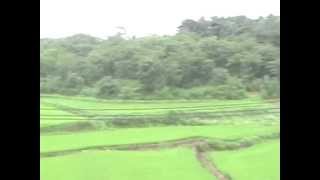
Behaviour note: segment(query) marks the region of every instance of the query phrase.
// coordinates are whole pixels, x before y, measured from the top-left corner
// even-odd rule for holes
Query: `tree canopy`
[[[120,33],[105,40],[82,34],[60,39],[40,39],[40,87],[41,93],[54,93],[70,95],[86,95],[107,98],[223,98],[233,99],[243,97],[249,92],[258,92],[267,97],[279,97],[280,65],[280,16],[270,16],[257,19],[250,19],[244,16],[222,18],[213,16],[209,21],[201,17],[198,21],[192,20],[185,20],[178,28],[178,34],[171,36],[153,36],[138,38],[124,38]]]

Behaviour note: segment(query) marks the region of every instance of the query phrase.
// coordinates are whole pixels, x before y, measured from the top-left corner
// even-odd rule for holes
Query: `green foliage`
[[[263,81],[262,90],[262,97],[266,99],[279,98],[280,96],[280,84],[278,80],[276,79],[270,79],[269,77],[265,77]]]
[[[266,17],[262,17],[257,20],[253,20],[243,16],[230,17],[226,18],[221,17],[213,17],[209,20],[201,18],[197,21],[188,19],[182,22],[182,24],[179,28],[179,32],[184,33],[195,33],[205,37],[210,36],[215,36],[219,38],[224,38],[238,36],[252,36],[260,42],[267,43],[271,43],[277,46],[281,45],[280,44],[280,17],[271,15]]]
[[[225,18],[213,17],[209,20],[202,18],[197,21],[193,20],[185,20],[179,28],[179,32],[172,36],[154,36],[126,39],[119,34],[104,40],[82,34],[60,39],[40,39],[40,89],[42,93],[53,93],[73,95],[79,94],[104,98],[137,99],[159,99],[164,98],[168,99],[181,98],[188,99],[199,98],[235,99],[244,97],[244,91],[258,91],[266,97],[276,97],[275,93],[271,93],[272,83],[261,82],[264,76],[268,76],[272,79],[280,79],[280,33],[279,29],[280,17],[270,16],[254,20],[242,16]],[[238,79],[242,86],[232,83],[229,79]],[[135,83],[136,85],[122,83],[126,81]]]
[[[244,85],[242,84],[241,80],[240,80],[236,78],[228,78],[225,84],[208,88],[206,88],[205,93],[205,97],[207,97],[215,99],[226,99],[230,100],[235,99],[242,99],[247,97]]]
[[[84,96],[95,97],[98,95],[98,89],[96,88],[90,87],[86,87],[82,89],[79,94]]]
[[[151,93],[155,91],[164,87],[165,85],[165,76],[164,67],[161,63],[155,62],[157,61],[147,60],[149,61],[142,62],[140,66],[139,74],[140,80],[143,85],[143,91],[148,92],[146,93]]]
[[[214,68],[211,73],[211,80],[212,84],[216,85],[220,85],[225,84],[228,78],[230,78],[230,76],[228,70],[224,68]]]
[[[176,111],[169,111],[167,114],[166,121],[167,121],[171,124],[179,124],[179,123],[181,120],[181,113],[180,113]]]
[[[63,95],[64,89],[64,81],[60,78],[62,77],[56,76],[47,76],[49,77],[41,78],[40,81],[40,92],[43,93],[62,93]]]
[[[117,80],[116,80],[109,76],[107,76],[98,81],[96,85],[98,89],[97,97],[102,98],[110,98],[115,97],[119,94],[120,90],[119,84],[118,84]]]
[[[83,78],[77,74],[75,73],[70,73],[67,75],[66,82],[66,87],[71,88],[75,88],[82,87],[84,82]]]
[[[254,80],[247,82],[247,90],[251,92],[259,92],[262,88],[263,80],[261,79],[254,79]]]

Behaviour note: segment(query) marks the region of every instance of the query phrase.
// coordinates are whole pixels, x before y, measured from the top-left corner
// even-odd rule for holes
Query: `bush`
[[[58,90],[58,94],[59,93],[63,95],[71,96],[74,95],[78,95],[80,93],[81,89],[79,88],[62,88]]]
[[[137,93],[135,89],[129,88],[123,88],[120,90],[120,94],[119,92],[118,97],[121,99],[138,99],[139,97],[139,93]]]
[[[201,88],[194,88],[190,91],[189,98],[194,99],[200,99],[205,98],[206,90],[205,90]]]
[[[196,145],[197,151],[202,152],[207,152],[211,150],[212,150],[210,146],[211,145],[204,143],[206,144],[202,144],[197,146]]]
[[[194,89],[183,89],[177,88],[172,90],[172,95],[173,95],[175,99],[192,99],[190,94],[193,90],[194,92]]]
[[[215,139],[216,140],[211,140],[209,143],[209,145],[211,149],[220,150],[225,150],[226,148],[226,144],[225,142],[221,140]]]
[[[216,85],[220,85],[225,83],[230,76],[228,70],[224,68],[214,68],[212,71],[212,75],[211,80],[212,84]]]
[[[79,75],[75,73],[68,73],[68,74],[65,81],[64,82],[64,86],[69,89],[78,89],[82,87],[83,87],[84,83],[84,79]]]
[[[97,88],[87,87],[85,88],[83,88],[80,92],[79,94],[84,96],[88,96],[95,97],[98,93],[98,89]]]
[[[261,93],[262,97],[265,99],[279,98],[280,96],[280,84],[278,80],[274,79],[270,79],[269,77],[265,77],[263,83]]]
[[[242,99],[248,96],[246,94],[245,88],[242,84],[240,80],[232,78],[229,78],[226,84],[225,85],[221,85],[214,88],[207,88],[206,93],[207,94],[206,97],[208,97],[216,99]]]
[[[97,119],[95,120],[88,121],[93,128],[94,126],[94,129],[99,130],[104,129],[108,126],[106,126],[106,121],[102,120],[101,121],[99,117],[97,117],[93,119]]]
[[[239,142],[230,142],[226,143],[226,149],[229,150],[235,150],[241,147],[241,143]]]
[[[185,89],[180,90],[179,95],[182,97],[180,98],[189,99],[201,99],[210,98],[210,91],[215,88],[208,86],[203,86],[201,87],[196,87],[189,89],[183,90]]]
[[[156,91],[155,96],[156,97],[160,99],[173,99],[177,97],[178,96],[176,96],[175,97],[174,92],[177,94],[175,95],[178,95],[177,91],[175,91],[171,89],[167,87],[165,87],[160,90]]]
[[[98,92],[96,96],[99,98],[110,98],[117,97],[120,91],[120,87],[118,81],[109,76],[107,76],[103,78],[96,83],[96,86],[98,90]]]
[[[178,124],[180,122],[181,118],[180,113],[176,111],[170,111],[167,113],[166,120],[169,124]]]
[[[251,92],[259,92],[261,89],[263,84],[263,80],[261,79],[255,79],[255,80],[248,82],[246,86],[247,90]]]
[[[40,92],[43,93],[57,93],[62,86],[61,79],[60,77],[55,77],[51,76],[46,78],[41,78],[40,81]]]
[[[227,84],[215,86],[207,86],[195,87],[188,89],[184,89],[174,88],[176,89],[168,88],[164,88],[158,91],[153,95],[153,99],[159,99],[157,98],[164,99],[206,99],[210,98],[217,99],[241,99],[247,97],[246,93],[245,88],[242,84],[239,84],[238,80],[229,80]]]

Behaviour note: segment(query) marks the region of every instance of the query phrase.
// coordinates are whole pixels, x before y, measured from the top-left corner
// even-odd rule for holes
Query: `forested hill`
[[[184,98],[189,99],[207,98],[226,99],[236,99],[243,98],[251,92],[260,94],[266,98],[274,98],[279,96],[280,60],[280,16],[270,16],[257,19],[250,19],[243,16],[224,18],[214,17],[209,20],[201,18],[197,21],[191,20],[184,20],[178,28],[178,33],[173,36],[152,36],[140,38],[126,38],[120,33],[105,40],[81,34],[59,39],[40,39],[40,61],[41,65],[40,72],[40,87],[41,93],[52,94],[77,95],[94,96],[104,98],[139,99],[151,98],[158,99]]]

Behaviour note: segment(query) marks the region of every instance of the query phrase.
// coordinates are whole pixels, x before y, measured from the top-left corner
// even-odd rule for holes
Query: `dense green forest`
[[[280,16],[271,16],[252,19],[242,16],[224,18],[220,17],[213,17],[209,20],[202,18],[196,21],[188,19],[182,22],[174,36],[151,36],[138,38],[134,37],[128,37],[123,34],[119,33],[106,39],[101,39],[83,34],[79,34],[69,37],[58,39],[40,39],[40,92],[47,94],[80,95],[104,98],[131,99],[197,99],[201,98],[224,99],[239,99],[244,98],[251,93],[256,93],[265,98],[279,98],[280,64]]]

